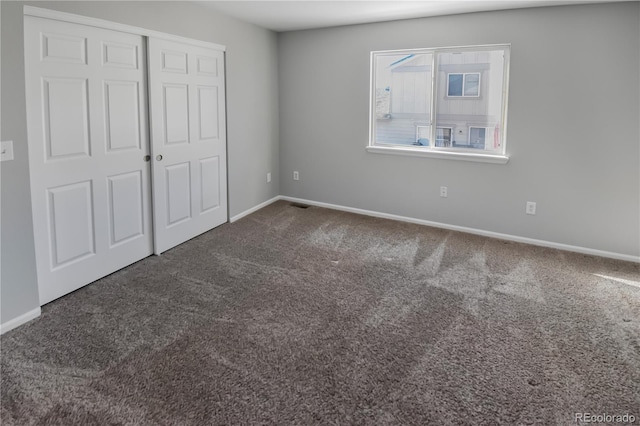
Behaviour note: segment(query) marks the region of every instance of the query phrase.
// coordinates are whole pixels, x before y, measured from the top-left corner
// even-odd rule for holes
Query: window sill
[[[379,154],[383,154],[424,157],[445,159],[500,164],[505,164],[509,161],[509,157],[504,155],[480,154],[465,152],[435,151],[437,150],[426,150],[422,148],[402,147],[392,146],[394,147],[378,146],[367,146],[366,148],[367,152]]]

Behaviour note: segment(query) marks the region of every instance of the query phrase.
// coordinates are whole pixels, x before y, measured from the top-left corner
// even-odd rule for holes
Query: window
[[[372,152],[472,160],[505,163],[508,159],[505,154],[505,142],[509,57],[509,45],[493,45],[371,52],[371,112],[370,141],[367,149]]]
[[[475,97],[479,96],[480,82],[480,73],[448,73],[448,82],[447,95],[451,97]]]
[[[436,130],[436,136],[435,141],[437,147],[446,147],[451,146],[452,134],[452,127],[438,127]]]
[[[422,146],[429,146],[430,130],[430,126],[417,126],[416,129],[416,141],[413,145]]]

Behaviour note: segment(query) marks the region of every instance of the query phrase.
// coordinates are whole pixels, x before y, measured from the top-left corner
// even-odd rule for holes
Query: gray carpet
[[[1,337],[1,424],[110,425],[114,424],[179,425],[320,425],[574,424],[574,413],[634,414],[640,423],[640,277],[639,265],[312,207],[304,210],[279,201],[235,223],[222,226],[159,256],[146,259],[43,307],[42,317]]]

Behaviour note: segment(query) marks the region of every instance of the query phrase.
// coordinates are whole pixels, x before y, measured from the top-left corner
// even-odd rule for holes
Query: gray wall
[[[635,256],[640,255],[640,169],[639,100],[640,4],[635,3],[540,8],[471,14],[283,33],[279,34],[281,189],[283,195],[594,249]],[[405,157],[367,153],[369,97],[369,51],[376,50],[482,44],[512,43],[507,144],[510,161],[506,166],[439,159]],[[526,201],[536,201],[538,209],[536,217],[524,214]],[[439,198],[439,186],[449,186],[449,198]],[[300,171],[300,181],[292,181],[292,170]]]
[[[230,216],[234,216],[279,194],[279,158],[277,60],[277,37],[275,33],[225,16],[200,5],[182,2],[12,2],[2,1],[1,6],[1,140],[14,140],[15,161],[1,163],[1,241],[0,322],[4,323],[39,306],[36,279],[31,212],[25,111],[23,38],[23,8],[25,4],[98,18],[225,45],[227,49],[227,121]],[[273,174],[272,184],[266,184],[266,174],[270,170]]]

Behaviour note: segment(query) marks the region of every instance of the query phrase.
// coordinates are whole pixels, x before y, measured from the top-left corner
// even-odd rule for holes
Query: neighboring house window
[[[492,45],[371,52],[371,114],[370,141],[367,149],[372,152],[466,159],[495,162],[506,162],[505,138],[510,45]]]
[[[416,141],[413,145],[422,146],[429,146],[430,130],[430,126],[416,126]]]
[[[435,139],[437,147],[447,147],[451,146],[452,134],[452,127],[436,127],[436,135]]]
[[[469,140],[468,140],[470,148],[479,149],[485,149],[485,145],[487,133],[488,128],[480,127],[470,127],[469,130]]]
[[[451,97],[478,97],[480,94],[480,73],[449,73],[447,81],[448,81],[447,95]]]

